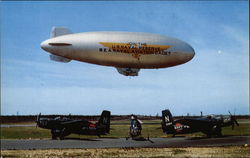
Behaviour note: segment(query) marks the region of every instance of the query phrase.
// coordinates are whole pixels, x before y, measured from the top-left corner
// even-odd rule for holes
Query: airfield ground
[[[51,158],[56,157],[97,157],[104,158],[125,157],[131,157],[135,158],[137,157],[144,158],[142,157],[149,158],[182,157],[189,158],[198,157],[202,158],[215,157],[219,157],[238,158],[242,157],[243,158],[250,157],[250,147],[244,147],[232,146],[230,147],[216,147],[194,148],[125,148],[119,149],[121,148],[99,149],[61,149],[53,150],[55,149],[45,150],[2,150],[2,156],[5,157],[49,157]]]
[[[54,149],[20,150],[1,150],[1,156],[4,157],[250,157],[250,142],[246,146],[243,143],[239,146],[231,146],[209,147],[199,147],[177,148],[169,147],[171,148],[110,148],[88,149]],[[31,126],[11,127],[13,126],[1,128],[1,139],[51,139],[50,131],[45,129],[37,128],[35,127],[34,122],[21,122],[23,123],[11,124],[14,125],[29,125]],[[167,135],[163,134],[161,128],[160,124],[160,120],[141,120],[146,124],[143,124],[143,131],[142,135],[145,137],[158,138],[171,137],[171,135]],[[250,120],[248,119],[237,120],[241,124],[232,131],[231,127],[226,127],[222,129],[223,135],[230,136],[250,136]],[[126,120],[124,121],[112,121],[111,129],[110,134],[102,137],[109,138],[122,138],[127,137],[129,125],[117,125],[130,122]],[[67,137],[74,139],[97,138],[96,136],[81,136],[73,134]],[[183,135],[181,136],[196,137],[204,137],[203,133],[195,133],[193,134]]]

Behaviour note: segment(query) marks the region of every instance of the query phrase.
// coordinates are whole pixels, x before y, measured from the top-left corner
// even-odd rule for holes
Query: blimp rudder
[[[72,34],[72,33],[68,28],[64,27],[52,27],[51,34],[50,33],[50,38],[52,38],[64,35],[68,34]]]

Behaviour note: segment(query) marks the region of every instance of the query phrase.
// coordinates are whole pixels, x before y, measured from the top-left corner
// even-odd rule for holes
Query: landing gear
[[[60,138],[59,136],[60,140],[63,140],[65,135],[64,136],[65,132],[65,128],[63,128],[60,132]]]
[[[64,133],[65,129],[61,130],[56,129],[52,129],[51,132],[52,138],[53,140],[57,140],[57,136],[60,140],[63,140],[65,135],[65,133],[64,135],[65,131]]]
[[[221,128],[217,130],[219,131],[216,131],[216,135],[219,137],[222,137],[221,129]]]
[[[52,140],[57,140],[57,138],[53,133],[52,136]]]
[[[209,138],[211,138],[212,134],[210,133],[208,133],[207,136]]]
[[[216,137],[221,137],[222,135],[221,130],[221,126],[217,125],[213,127],[213,131],[214,135],[218,136]]]
[[[53,130],[51,130],[52,140],[57,140],[57,134],[56,130],[51,129]]]
[[[218,137],[222,137],[222,132],[221,134],[222,129],[221,131],[221,126],[217,125],[214,125],[210,131],[209,133],[206,133],[208,138],[211,138],[213,136]]]
[[[64,136],[60,136],[60,138],[59,136],[60,140],[64,140]]]

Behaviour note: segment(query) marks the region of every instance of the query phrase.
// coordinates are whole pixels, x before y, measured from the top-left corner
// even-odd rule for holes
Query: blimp
[[[52,27],[50,38],[41,43],[41,48],[50,54],[50,59],[58,62],[62,62],[66,63],[74,60],[99,65],[115,67],[120,74],[127,76],[138,76],[140,69],[152,69],[165,68],[183,64],[189,61],[194,57],[195,53],[194,49],[187,43],[181,40],[163,35],[149,33],[135,32],[125,32],[107,31],[72,33],[68,28],[62,27]]]

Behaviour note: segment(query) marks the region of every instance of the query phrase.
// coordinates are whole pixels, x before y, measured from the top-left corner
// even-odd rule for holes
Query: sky
[[[95,115],[100,114],[103,109],[108,110],[117,115],[123,114],[160,115],[163,109],[170,109],[173,115],[200,115],[200,110],[205,114],[228,114],[228,112],[244,115],[250,113],[249,100],[249,1],[243,1],[159,1],[155,2],[151,1],[87,1],[71,2],[47,1],[43,2],[37,1],[16,2],[0,2],[1,8],[1,109],[1,115],[31,115],[40,113],[45,114],[66,114]],[[196,53],[195,57],[188,63],[174,67],[159,69],[142,69],[137,77],[127,77],[119,74],[115,68],[74,61],[67,63],[54,62],[49,59],[49,54],[40,48],[40,43],[49,38],[52,26],[63,26],[68,28],[73,32],[115,31],[144,32],[159,34],[177,38],[187,42],[193,47]]]

